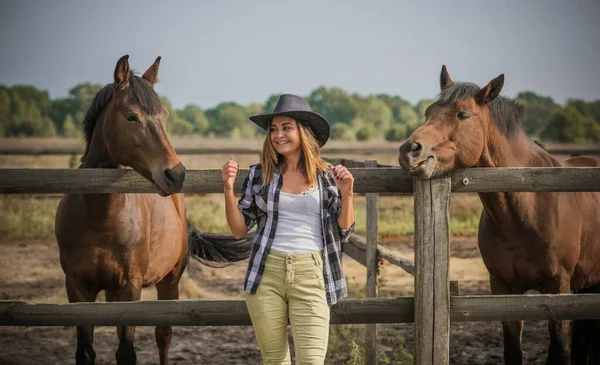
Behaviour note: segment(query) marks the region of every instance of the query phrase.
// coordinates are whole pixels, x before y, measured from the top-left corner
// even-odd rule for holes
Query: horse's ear
[[[116,86],[122,88],[129,86],[130,68],[128,61],[129,55],[123,55],[118,61],[114,73],[114,81]]]
[[[498,97],[502,89],[504,81],[504,74],[500,75],[491,81],[475,95],[476,102],[480,105],[484,105],[491,102],[497,97]]]
[[[443,65],[442,68],[440,76],[440,86],[441,90],[443,90],[450,86],[454,84],[454,83],[449,74],[447,70],[445,65]]]
[[[142,78],[146,80],[152,85],[154,85],[158,80],[158,71],[161,58],[159,55],[155,61],[146,71],[143,75]]]

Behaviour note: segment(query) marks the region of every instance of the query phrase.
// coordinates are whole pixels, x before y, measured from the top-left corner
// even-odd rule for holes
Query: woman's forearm
[[[247,235],[248,231],[243,214],[239,211],[233,189],[224,188],[225,202],[225,208],[227,221],[231,231],[234,237],[239,239]]]
[[[353,206],[353,193],[347,194],[342,194],[341,203],[341,208],[340,213],[338,219],[338,224],[340,228],[345,230],[350,228],[352,224],[353,224],[355,220]]]

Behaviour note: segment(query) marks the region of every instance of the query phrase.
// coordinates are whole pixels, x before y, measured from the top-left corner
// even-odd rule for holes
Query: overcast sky
[[[111,82],[115,63],[121,55],[130,54],[130,65],[142,74],[159,54],[162,59],[157,90],[179,108],[192,103],[208,108],[224,101],[235,101],[242,104],[265,101],[270,94],[285,92],[306,95],[317,86],[336,86],[358,94],[386,93],[399,95],[414,103],[423,98],[432,98],[437,94],[440,68],[445,63],[454,80],[484,84],[501,73],[505,74],[504,95],[515,96],[519,91],[530,90],[550,97],[562,104],[569,96],[591,100],[600,99],[600,1],[515,0],[505,1],[325,1],[131,1],[0,0],[0,85],[30,84],[49,91],[52,98],[65,96],[70,88],[79,82],[88,81],[105,84]]]

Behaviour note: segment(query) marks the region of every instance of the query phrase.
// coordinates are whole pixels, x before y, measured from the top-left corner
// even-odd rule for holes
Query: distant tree
[[[246,112],[248,116],[260,114],[264,112],[264,105],[259,103],[253,103],[246,106],[245,105]]]
[[[383,101],[373,96],[371,96],[364,98],[355,97],[358,105],[358,115],[363,122],[364,125],[369,125],[373,127],[374,133],[383,136],[383,131],[387,130],[391,125],[393,121],[392,112],[391,108]]]
[[[9,122],[11,101],[8,90],[6,88],[0,87],[0,137],[5,137],[5,131],[8,127]]]
[[[415,108],[416,113],[418,118],[418,121],[422,123],[425,119],[425,112],[428,107],[434,102],[434,100],[426,99],[421,99],[417,104]]]
[[[526,134],[534,138],[538,138],[549,123],[553,114],[560,109],[560,106],[557,104],[549,97],[542,96],[530,91],[518,93],[516,100],[525,107],[525,118],[523,122],[523,128]]]
[[[335,124],[331,127],[331,138],[334,139],[339,140],[352,141],[356,139],[356,137],[352,129],[348,124],[339,123]]]
[[[357,101],[351,96],[343,90],[339,88],[331,88],[319,87],[310,94],[307,101],[311,104],[312,110],[322,115],[329,120],[331,124],[342,123],[348,123],[357,116],[359,107]]]
[[[377,99],[378,98],[386,103],[390,107],[392,111],[392,115],[395,123],[408,124],[418,123],[422,120],[418,116],[411,104],[407,101],[398,96],[392,96],[385,94],[381,94],[377,95]]]
[[[208,131],[210,127],[210,124],[202,108],[196,105],[188,105],[182,110],[177,111],[180,117],[186,121],[193,126],[193,133],[201,135],[205,135]]]
[[[1,127],[3,136],[27,137],[32,136],[54,136],[56,131],[50,117],[51,105],[49,97],[47,92],[38,90],[30,86],[17,85],[10,88],[0,87],[3,92],[1,98],[0,115],[2,115]]]
[[[73,138],[80,137],[81,135],[80,130],[75,122],[73,118],[70,114],[68,114],[63,124],[62,123],[63,129],[63,133],[61,134],[65,137],[69,138]]]
[[[356,139],[359,141],[366,141],[372,138],[375,134],[374,128],[371,126],[364,126],[357,130],[356,135]]]
[[[237,103],[231,102],[225,102],[212,109],[206,110],[206,115],[210,123],[210,129],[216,136],[231,136],[235,129],[238,128],[236,134],[243,138],[252,137],[255,135],[255,128],[252,123],[248,123],[248,116],[245,108]]]
[[[549,122],[541,133],[541,137],[545,140],[549,140],[564,143],[585,143],[587,140],[587,127],[585,117],[580,114],[578,110],[571,106],[557,110],[551,117]]]
[[[253,115],[257,115],[266,112],[265,105],[258,103],[248,104],[245,108],[247,117],[246,116],[246,121],[249,122],[249,117]],[[253,123],[247,123],[251,126],[246,129],[253,129],[252,135],[263,137],[266,133],[266,131]],[[274,106],[269,110],[269,112],[273,110]]]
[[[388,141],[401,141],[407,138],[408,137],[406,131],[407,133],[408,126],[405,124],[395,124],[385,132],[385,139]]]
[[[69,97],[71,100],[71,108],[70,113],[76,121],[81,122],[83,119],[86,111],[88,110],[90,103],[95,95],[104,85],[96,84],[88,82],[78,84],[69,90]]]
[[[577,110],[584,118],[584,122],[586,130],[586,134],[588,142],[600,142],[600,100],[595,101],[591,102],[587,102],[583,100],[577,99],[568,99],[565,108],[573,108]]]
[[[169,113],[167,123],[167,133],[170,135],[182,135],[191,134],[194,129],[194,125],[181,117],[177,111],[172,105],[170,101],[167,97],[161,97],[161,102],[163,106]]]

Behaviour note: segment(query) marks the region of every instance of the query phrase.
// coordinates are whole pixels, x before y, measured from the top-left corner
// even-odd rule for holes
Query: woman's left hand
[[[353,176],[347,169],[347,168],[341,165],[337,165],[335,166],[330,166],[330,168],[334,177],[335,181],[343,196],[353,195],[354,180]]]

